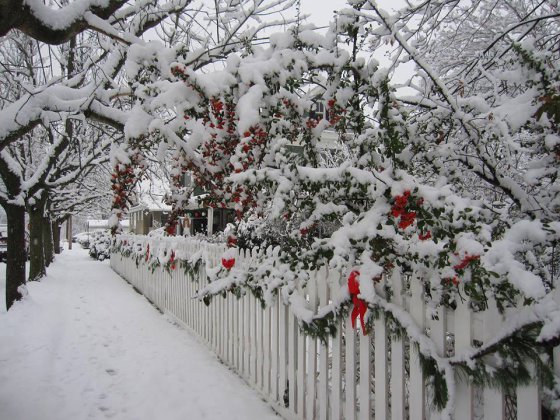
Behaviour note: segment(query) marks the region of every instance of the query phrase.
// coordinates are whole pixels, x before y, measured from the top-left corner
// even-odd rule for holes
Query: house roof
[[[109,229],[108,220],[104,219],[89,219],[91,220],[87,220],[87,225],[89,229]],[[120,225],[123,227],[128,227],[129,225],[129,221],[130,220],[126,219],[120,221]]]

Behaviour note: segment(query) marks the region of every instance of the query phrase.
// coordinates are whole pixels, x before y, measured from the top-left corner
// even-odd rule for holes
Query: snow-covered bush
[[[93,258],[102,261],[110,257],[110,249],[112,240],[111,235],[109,231],[97,231],[90,234],[89,249],[89,255]]]

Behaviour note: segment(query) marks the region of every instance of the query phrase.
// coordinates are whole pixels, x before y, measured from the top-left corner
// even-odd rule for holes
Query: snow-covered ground
[[[179,327],[170,322],[110,269],[108,262],[95,262],[78,246],[72,251],[65,250],[48,270],[48,276],[40,282],[29,284],[29,296],[6,313],[5,309],[0,310],[0,420],[68,420],[113,418],[134,420],[209,419],[279,419],[268,406],[257,397],[242,380],[224,366],[201,344]],[[4,301],[4,264],[0,264],[1,275],[0,290]]]

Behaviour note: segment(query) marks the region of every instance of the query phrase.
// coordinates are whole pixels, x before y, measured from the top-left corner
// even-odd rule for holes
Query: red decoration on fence
[[[236,237],[232,235],[229,235],[227,238],[227,246],[230,248],[236,247],[238,241]]]
[[[170,266],[171,270],[175,270],[176,266],[175,258],[175,254],[173,250],[171,252],[169,263],[170,261]]]
[[[364,320],[364,316],[367,310],[367,306],[366,302],[358,297],[360,293],[359,282],[358,284],[357,278],[360,274],[359,271],[352,271],[348,279],[348,289],[352,299],[354,307],[352,311],[351,316],[352,327],[354,328],[356,319],[359,315],[362,329],[363,335],[367,335],[367,333]]]
[[[231,270],[235,263],[235,258],[225,259],[227,258],[222,258],[221,263],[222,261],[222,266],[228,270]]]
[[[149,260],[150,256],[150,247],[148,243],[145,257],[145,261],[147,262]]]

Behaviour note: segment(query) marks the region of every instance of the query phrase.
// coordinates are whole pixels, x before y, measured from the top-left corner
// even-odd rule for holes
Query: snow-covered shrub
[[[97,231],[90,234],[89,249],[89,255],[93,258],[102,261],[110,257],[111,240],[111,233],[108,231]]]

